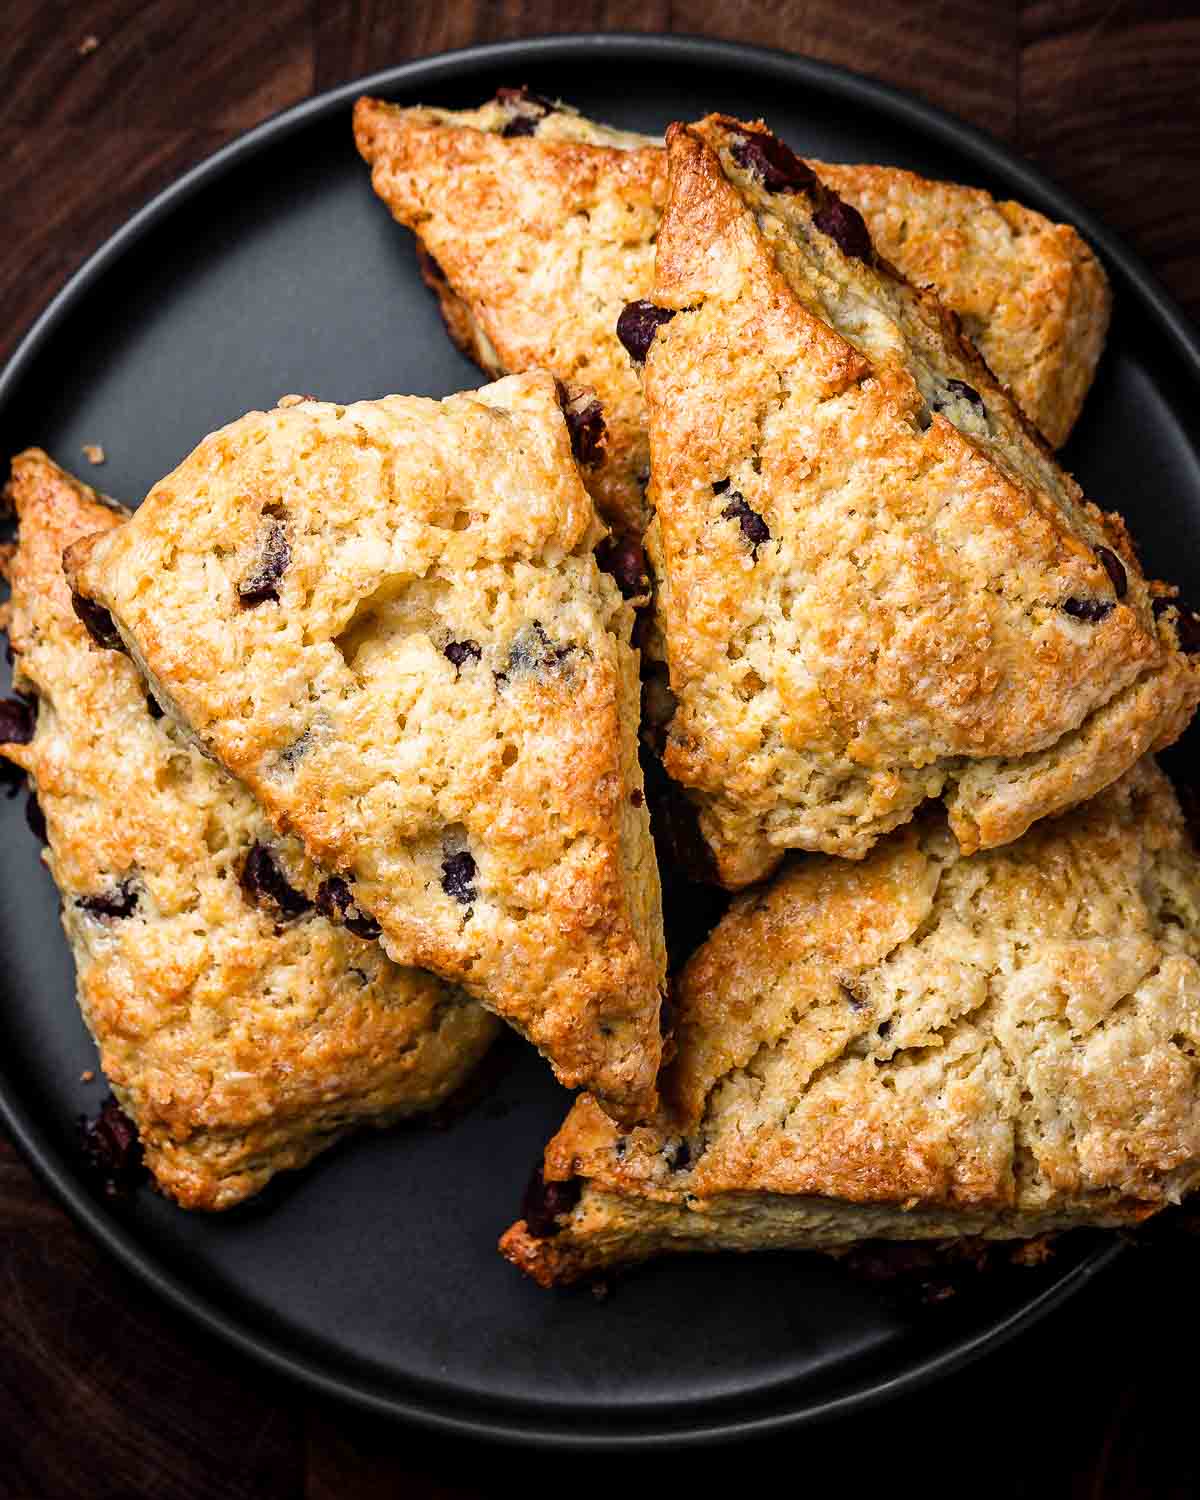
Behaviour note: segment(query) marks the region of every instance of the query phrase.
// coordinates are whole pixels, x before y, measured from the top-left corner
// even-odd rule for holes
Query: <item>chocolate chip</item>
[[[140,1179],[143,1167],[143,1154],[136,1127],[111,1094],[104,1102],[95,1119],[79,1116],[78,1125],[82,1151],[88,1167],[102,1182],[105,1195],[111,1198],[122,1198],[127,1196]]]
[[[439,263],[419,241],[417,247],[417,256],[419,265],[427,280],[431,280],[439,284],[445,285],[447,281],[445,273]]]
[[[100,604],[77,593],[72,592],[71,599],[73,610],[93,641],[100,647],[122,652],[126,649],[110,612]]]
[[[649,592],[649,580],[644,550],[639,540],[632,534],[608,537],[597,546],[595,555],[598,566],[614,578],[622,595],[627,599],[643,596]]]
[[[449,855],[442,860],[442,874],[441,882],[445,893],[465,906],[477,900],[477,892],[474,882],[477,871],[476,863],[469,851],[465,850]]]
[[[630,802],[635,807],[641,807],[644,803],[644,796],[642,792],[639,788],[633,788],[630,793]]]
[[[249,850],[242,865],[240,883],[243,892],[251,904],[260,905],[268,904],[274,907],[286,918],[296,917],[310,909],[311,904],[304,895],[291,887],[267,848],[256,840]]]
[[[271,517],[266,527],[259,559],[249,574],[239,582],[237,591],[241,605],[249,607],[268,601],[277,601],[279,597],[276,586],[290,564],[291,554],[284,526],[280,520]]]
[[[570,436],[572,451],[577,463],[584,467],[596,467],[602,460],[606,427],[600,402],[591,391],[584,391],[571,397],[562,383],[558,382],[559,399]]]
[[[551,101],[533,93],[524,85],[519,88],[501,88],[497,90],[496,101],[513,112],[499,134],[507,138],[534,135],[540,120],[555,111],[555,105]]]
[[[1124,598],[1127,591],[1127,576],[1126,571],[1121,561],[1115,553],[1106,547],[1097,547],[1097,556],[1112,582],[1117,599]]]
[[[343,925],[353,934],[366,940],[375,940],[381,935],[381,928],[377,921],[356,905],[348,882],[341,877],[333,876],[322,882],[318,888],[316,900],[317,910],[331,923]]]
[[[504,672],[496,674],[497,682],[505,683],[512,677],[527,674],[539,674],[551,671],[577,648],[570,646],[555,646],[540,623],[536,620],[518,630],[510,645]]]
[[[738,165],[760,177],[765,188],[771,192],[785,192],[812,191],[819,187],[818,179],[811,168],[777,137],[767,131],[757,131],[733,137],[731,153]]]
[[[443,654],[455,667],[457,672],[467,660],[481,661],[481,648],[477,643],[471,640],[463,641],[450,641],[443,649]]]
[[[959,379],[952,378],[947,380],[946,385],[947,389],[974,405],[981,411],[986,412],[985,402],[977,390],[966,382]]]
[[[1096,623],[1104,619],[1115,607],[1112,601],[1106,600],[1084,599],[1069,597],[1062,604],[1063,611],[1074,618],[1089,623]]]
[[[44,814],[32,789],[27,796],[25,811],[26,822],[30,830],[39,840],[43,844],[48,843],[48,832]]]
[[[617,337],[632,359],[638,363],[644,362],[656,332],[660,326],[670,321],[676,314],[674,310],[661,307],[646,299],[639,299],[626,305],[619,316],[616,326]]]
[[[94,917],[106,919],[121,919],[129,917],[137,908],[139,897],[138,893],[132,882],[126,879],[108,891],[94,895],[77,898],[76,905]]]
[[[0,743],[19,744],[28,744],[33,738],[36,725],[36,713],[32,702],[19,697],[0,698]]]
[[[1173,606],[1177,612],[1175,624],[1180,649],[1189,654],[1200,652],[1200,616],[1188,605],[1180,599],[1159,599],[1154,600],[1153,607],[1156,616],[1160,615],[1167,609]]]
[[[551,1237],[561,1231],[557,1218],[567,1213],[578,1203],[583,1188],[580,1179],[573,1177],[564,1181],[545,1181],[541,1167],[536,1167],[525,1192],[522,1207],[522,1215],[529,1233],[538,1238]]]
[[[872,261],[873,249],[869,232],[862,216],[855,208],[830,194],[829,201],[823,204],[813,215],[813,222],[816,228],[833,239],[845,255],[867,262]]]
[[[152,694],[146,694],[146,701],[147,709],[151,718],[156,721],[161,719],[164,715],[164,711]]]
[[[733,498],[722,512],[722,518],[728,520],[737,519],[744,537],[750,542],[756,554],[757,547],[770,540],[770,531],[763,517],[753,510],[739,492],[733,492]]]
[[[712,490],[715,495],[724,493],[729,490],[731,480],[727,477],[712,483]]]
[[[669,1166],[673,1171],[683,1171],[691,1164],[691,1155],[689,1143],[685,1138],[678,1142],[668,1145],[664,1152]]]

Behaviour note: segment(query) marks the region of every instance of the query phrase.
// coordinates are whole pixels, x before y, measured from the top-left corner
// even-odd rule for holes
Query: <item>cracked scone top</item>
[[[8,494],[20,517],[19,544],[11,563],[11,633],[18,688],[37,697],[36,722],[0,751],[30,775],[46,823],[48,864],[61,894],[63,922],[75,956],[79,1002],[115,1094],[138,1127],[148,1165],[162,1188],[186,1208],[224,1209],[255,1193],[279,1170],[301,1166],[358,1124],[385,1124],[437,1105],[464,1080],[498,1031],[498,1022],[463,992],[425,973],[391,964],[378,945],[330,922],[311,905],[318,877],[293,841],[278,839],[245,790],[186,743],[166,719],[153,715],[140,674],[125,656],[93,646],[73,609],[61,564],[62,548],[81,536],[118,527],[121,515],[35,450],[15,459]]]
[[[1197,1187],[1200,1177],[1200,867],[1171,786],[1149,757],[1099,796],[1002,849],[963,858],[939,813],[930,813],[886,839],[860,864],[818,856],[794,861],[767,889],[742,894],[679,978],[677,1056],[663,1073],[663,1112],[649,1125],[624,1133],[584,1097],[549,1146],[522,1219],[502,1238],[503,1253],[545,1285],[677,1250],[835,1249],[863,1239],[1019,1238],[1074,1226],[1134,1224]]]
[[[578,476],[552,376],[531,372],[441,402],[399,396],[344,407],[296,398],[272,412],[250,414],[209,437],[148,496],[127,528],[71,550],[68,562],[77,589],[110,612],[165,707],[250,788],[276,825],[301,837],[311,857],[345,881],[344,898],[378,921],[389,956],[457,981],[537,1044],[569,1087],[585,1083],[622,1117],[651,1108],[661,1047],[657,1016],[665,963],[658,878],[637,757],[638,667],[629,639],[633,612],[590,555],[603,530]]]
[[[669,132],[670,194],[658,245],[654,300],[665,312],[645,362],[656,516],[646,538],[658,578],[658,610],[677,708],[668,730],[665,766],[691,792],[723,883],[736,887],[764,876],[790,846],[858,857],[927,798],[943,796],[964,851],[996,845],[1110,783],[1142,754],[1177,738],[1200,698],[1200,663],[1179,648],[1200,641],[1194,618],[1167,601],[1172,591],[1144,580],[1121,520],[1098,511],[1054,462],[937,302],[877,264],[861,221],[764,129],[716,117]]]
[[[511,89],[476,110],[404,108],[366,97],[356,103],[355,142],[371,169],[373,186],[397,220],[418,235],[423,276],[437,296],[448,330],[458,346],[492,376],[537,367],[595,388],[603,409],[607,437],[582,472],[601,512],[616,528],[641,532],[646,524],[649,454],[640,372],[616,337],[616,324],[625,304],[651,296],[656,238],[666,195],[666,159],[659,140],[598,125],[567,107]],[[1093,377],[1108,327],[1109,293],[1104,271],[1075,231],[1013,203],[999,203],[982,190],[928,180],[891,167],[813,164],[843,197],[861,209],[882,251],[916,282],[933,284],[1037,426],[1057,445],[1065,441]]]

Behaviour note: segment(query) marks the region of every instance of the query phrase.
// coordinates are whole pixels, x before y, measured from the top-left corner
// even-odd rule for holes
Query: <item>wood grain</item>
[[[313,91],[400,61],[480,41],[593,29],[696,32],[801,51],[904,87],[1010,140],[1132,241],[1195,315],[1200,311],[1200,5],[1157,0],[692,0],[462,0],[446,5],[407,5],[378,0],[153,0],[5,0],[0,6],[0,358],[84,257],[149,196],[238,132]],[[218,1347],[131,1282],[80,1234],[0,1139],[0,1500],[193,1500],[369,1500],[397,1496],[457,1500],[563,1486],[573,1494],[709,1493],[716,1471],[709,1454],[597,1461],[495,1450],[376,1422],[299,1394]],[[1179,1239],[1135,1254],[1035,1330],[977,1366],[909,1400],[843,1424],[733,1452],[742,1483],[834,1484],[836,1491],[1117,1500],[1200,1494],[1200,1453],[1191,1439],[1192,1383],[1186,1356],[1197,1335],[1193,1245]]]

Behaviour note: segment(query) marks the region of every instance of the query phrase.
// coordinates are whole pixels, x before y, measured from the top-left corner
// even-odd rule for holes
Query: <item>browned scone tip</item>
[[[390,957],[461,985],[538,1046],[567,1087],[587,1086],[626,1120],[652,1112],[662,1044],[657,1020],[666,964],[658,876],[638,760],[639,660],[630,645],[634,609],[592,554],[605,533],[579,474],[606,445],[609,419],[589,392],[533,371],[440,401],[401,396],[344,406],[307,400],[248,415],[208,438],[151,493],[126,528],[72,549],[67,562],[78,594],[106,613],[171,715],[250,790],[274,826],[294,833],[317,862],[336,874],[357,911],[376,923]]]
[[[930,814],[889,837],[860,864],[817,856],[794,862],[769,886],[740,896],[678,982],[677,1055],[662,1077],[663,1109],[652,1123],[630,1131],[613,1124],[589,1098],[577,1103],[547,1152],[522,1218],[502,1237],[501,1253],[543,1285],[561,1284],[669,1253],[790,1248],[838,1252],[874,1241],[1029,1241],[1073,1227],[1136,1225],[1195,1190],[1200,1181],[1200,866],[1170,784],[1149,757],[1090,802],[1036,827],[1013,845],[964,858],[941,816]]]
[[[964,852],[998,845],[1109,784],[1144,754],[1177,738],[1200,700],[1200,658],[1154,603],[1164,589],[1144,578],[1124,525],[1083,498],[934,296],[911,286],[888,267],[811,168],[761,126],[717,116],[668,131],[669,193],[658,241],[652,305],[665,311],[646,352],[644,385],[650,426],[655,516],[646,539],[657,582],[658,625],[675,706],[663,752],[668,772],[690,790],[724,884],[736,888],[769,874],[790,847],[860,858],[928,798],[943,798]]]

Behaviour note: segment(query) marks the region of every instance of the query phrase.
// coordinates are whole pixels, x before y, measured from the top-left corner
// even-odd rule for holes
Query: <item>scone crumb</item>
[[[106,461],[105,449],[100,444],[84,444],[81,451],[86,459],[93,465],[101,465]]]
[[[78,57],[87,57],[96,51],[100,45],[100,40],[95,34],[87,34],[79,43],[76,49]]]
[[[86,1069],[81,1072],[79,1081],[85,1084],[92,1083],[95,1079],[95,1072],[91,1069]]]
[[[290,408],[311,401],[320,399],[313,394],[300,394],[292,393],[281,396],[276,403],[277,408]]]

